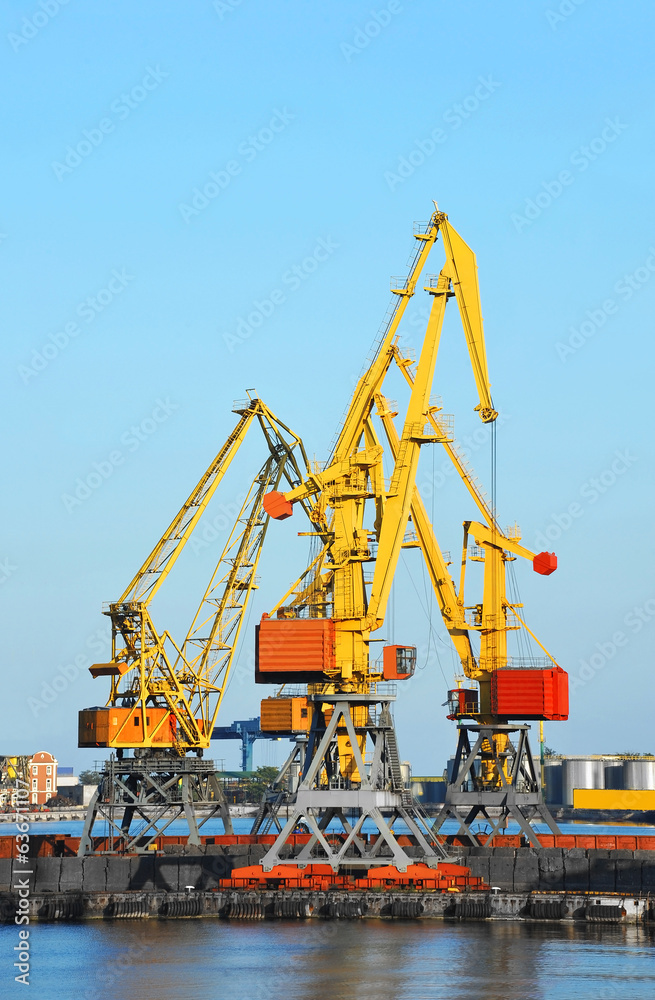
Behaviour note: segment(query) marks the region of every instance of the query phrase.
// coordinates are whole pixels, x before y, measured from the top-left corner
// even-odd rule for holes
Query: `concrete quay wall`
[[[201,854],[168,853],[144,856],[34,857],[25,866],[16,859],[0,858],[0,891],[9,891],[17,878],[23,878],[28,867],[30,890],[36,893],[99,892],[119,893],[128,892],[176,892],[221,890],[221,882],[235,868],[258,864],[266,851],[266,845],[207,845]],[[461,847],[452,849],[455,856],[485,883],[504,892],[599,892],[655,896],[655,850],[611,850],[572,848],[551,848]]]
[[[532,848],[479,847],[454,849],[473,875],[481,877],[487,884],[505,891],[526,892],[535,891],[606,892],[655,894],[655,851],[643,850],[614,850],[571,848]]]

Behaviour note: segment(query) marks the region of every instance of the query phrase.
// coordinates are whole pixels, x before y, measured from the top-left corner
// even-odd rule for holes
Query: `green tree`
[[[101,772],[90,770],[82,770],[79,776],[81,784],[88,785],[98,785],[102,776]]]
[[[268,785],[272,783],[277,775],[278,771],[277,767],[265,766],[259,766],[254,775],[243,782],[243,787],[246,799],[255,802],[261,799]]]

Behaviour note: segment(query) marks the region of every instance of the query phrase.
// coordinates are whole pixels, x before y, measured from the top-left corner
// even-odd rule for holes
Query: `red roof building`
[[[30,804],[44,805],[51,798],[57,794],[57,761],[49,752],[42,751],[35,754],[29,761]]]

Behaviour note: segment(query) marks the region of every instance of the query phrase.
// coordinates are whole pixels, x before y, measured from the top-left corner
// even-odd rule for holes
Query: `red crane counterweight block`
[[[316,619],[290,619],[282,618],[270,619],[265,613],[256,631],[255,654],[255,683],[307,683],[312,682],[325,683],[336,670],[335,651],[335,632],[334,621],[328,618]]]
[[[534,571],[542,575],[549,575],[557,569],[557,557],[555,553],[550,553],[545,551],[536,555],[533,560],[533,567]]]
[[[565,721],[569,715],[568,673],[556,666],[548,669],[502,668],[494,671],[491,676],[491,709],[494,714],[510,718]]]
[[[276,491],[271,491],[263,497],[263,506],[266,513],[274,519],[282,520],[291,516],[293,512],[292,502],[288,501],[283,493]]]

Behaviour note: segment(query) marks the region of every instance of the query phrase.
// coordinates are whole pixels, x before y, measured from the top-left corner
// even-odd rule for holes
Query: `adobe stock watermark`
[[[450,458],[445,458],[426,479],[417,486],[418,491],[424,501],[430,499],[436,491],[442,488],[448,479],[454,479],[459,476],[459,472]],[[486,424],[477,428],[471,435],[467,435],[456,441],[457,446],[456,450],[466,466],[470,455],[489,443],[490,439],[490,426]],[[510,418],[508,414],[500,412],[494,424],[498,428],[507,423]],[[475,481],[475,475],[471,469],[467,467],[467,472]],[[436,419],[440,416],[437,412]]]
[[[106,116],[101,118],[96,127],[82,130],[83,138],[78,141],[75,146],[68,145],[62,161],[52,161],[51,166],[56,178],[60,182],[78,167],[103,143],[106,136],[114,132],[116,125],[116,119],[120,122],[125,120],[145,101],[149,94],[158,89],[161,84],[170,74],[157,67],[147,67],[145,74],[139,83],[132,87],[128,92],[124,92],[111,103],[110,110],[116,118]]]
[[[68,4],[70,0],[39,0],[38,8],[30,15],[23,17],[19,34],[12,32],[8,33],[7,38],[14,52],[18,52],[21,48],[38,35],[41,30],[57,15],[62,7]]]
[[[14,574],[19,568],[11,562],[9,557],[6,557],[0,561],[0,586],[6,583]]]
[[[627,302],[650,281],[655,271],[655,247],[651,246],[644,264],[631,273],[625,275],[614,284],[613,290],[619,299],[607,298],[597,308],[586,311],[586,319],[577,327],[571,326],[569,329],[570,335],[565,343],[558,341],[554,346],[560,360],[564,363],[587,343],[605,324],[609,318],[617,313],[621,304]]]
[[[89,499],[114,473],[125,461],[126,453],[133,453],[139,449],[180,406],[172,401],[166,396],[166,400],[158,399],[150,414],[138,424],[134,424],[120,436],[120,441],[125,447],[125,452],[121,449],[114,449],[103,460],[94,462],[92,470],[84,477],[77,477],[72,493],[62,493],[61,500],[69,514]]]
[[[575,521],[583,517],[588,507],[593,505],[614,486],[617,482],[638,460],[628,449],[616,451],[612,462],[597,476],[591,478],[582,485],[578,492],[583,502],[575,501],[569,504],[563,512],[551,515],[551,520],[544,530],[537,533],[534,547],[536,552],[547,549],[548,545],[558,540],[564,533],[570,529]]]
[[[76,321],[69,321],[58,330],[48,336],[47,340],[38,350],[32,349],[29,364],[18,365],[18,373],[25,384],[42,372],[77,338],[85,331]],[[105,286],[86,298],[77,305],[75,313],[88,324],[92,323],[135,278],[125,268],[113,270]]]
[[[134,927],[130,932],[129,941],[122,942],[120,949],[113,954],[110,964],[90,963],[85,972],[85,982],[90,984],[81,1000],[95,1000],[99,997],[120,996],[130,991],[136,969],[152,962],[154,949],[151,937],[146,934],[144,940],[138,940],[136,935],[143,932],[141,928]],[[220,855],[216,857],[225,862],[225,859]]]
[[[195,531],[192,535],[189,543],[192,550],[195,554],[209,547],[220,538],[226,535],[227,531],[232,528],[247,497],[247,493],[243,492],[231,503],[218,505],[217,512],[212,519]]]
[[[451,133],[457,130],[478,111],[481,106],[502,84],[491,75],[479,77],[477,85],[464,99],[448,108],[443,114],[441,119],[447,128],[438,125],[434,127],[426,138],[415,140],[413,149],[405,156],[401,156],[394,171],[385,171],[384,178],[391,192],[409,178],[436,152],[437,148],[445,143]]]
[[[558,26],[568,20],[586,0],[562,0],[555,10],[549,8],[544,12],[550,26],[553,30],[557,30]]]
[[[30,825],[26,818],[29,813],[29,783],[16,775],[14,788],[12,796],[17,830],[15,837],[17,870],[12,872],[12,891],[17,895],[17,903],[14,918],[14,924],[21,928],[18,932],[18,942],[13,948],[15,960],[13,966],[17,971],[15,981],[25,985],[30,985],[31,950],[30,945],[29,916],[31,890],[30,881],[35,872],[29,857],[30,841]],[[20,870],[19,865],[25,866]]]
[[[596,643],[594,652],[585,660],[580,659],[580,668],[576,675],[569,674],[569,687],[570,693],[588,684],[616,655],[619,650],[628,646],[631,637],[642,631],[644,627],[652,622],[655,617],[655,598],[650,598],[643,605],[635,606],[625,616],[622,623],[627,631],[621,629],[613,632],[610,638]]]
[[[84,649],[96,654],[93,659],[86,650],[76,655],[72,661],[61,666],[48,680],[43,682],[38,692],[39,697],[30,696],[26,699],[28,706],[34,717],[38,717],[41,712],[46,710],[62,694],[100,657],[106,657],[111,650],[112,645],[110,632],[105,628],[100,628],[87,637],[84,645]]]
[[[391,0],[379,10],[370,9],[370,19],[362,26],[356,28],[351,42],[341,42],[340,50],[348,63],[368,47],[371,41],[380,35],[383,29],[389,26],[394,16],[403,11],[403,7],[399,0]]]
[[[243,0],[213,0],[213,8],[219,16],[222,21],[226,15],[233,13],[235,9],[241,6]]]
[[[240,159],[234,158],[227,161],[221,169],[209,172],[209,179],[200,187],[195,187],[188,202],[181,202],[178,207],[181,217],[187,224],[209,206],[232,182],[234,178],[242,173],[244,164],[251,164],[296,117],[285,106],[282,110],[274,109],[272,116],[266,124],[255,133],[250,135],[238,145],[237,150]]]
[[[526,198],[523,208],[523,214],[516,212],[511,214],[511,220],[516,232],[520,233],[531,226],[563,193],[565,189],[574,184],[577,174],[568,169],[562,169],[554,180],[542,181],[541,188],[533,198]],[[569,155],[569,163],[576,168],[578,174],[584,173],[616,140],[629,126],[621,121],[619,117],[606,117],[604,127],[597,136],[593,137],[589,142],[578,147]]]
[[[293,265],[283,273],[280,280],[286,291],[278,287],[271,290],[265,298],[252,301],[252,308],[245,317],[239,317],[234,333],[225,333],[221,336],[230,353],[251,337],[278,308],[286,302],[289,294],[297,291],[302,285],[318,268],[320,264],[326,262],[340,246],[329,237],[317,239],[312,253],[304,258],[301,262]]]

